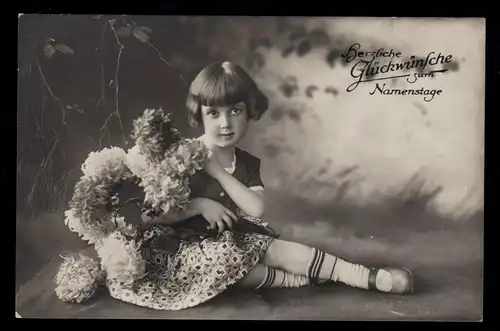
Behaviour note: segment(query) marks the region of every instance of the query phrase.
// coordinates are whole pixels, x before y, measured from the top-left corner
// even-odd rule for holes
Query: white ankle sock
[[[266,266],[266,272],[264,277],[262,281],[255,289],[268,288],[293,288],[306,286],[311,284],[307,277],[297,275],[278,269],[273,268]]]
[[[370,269],[360,264],[356,264],[348,262],[340,258],[324,252],[312,247],[311,258],[306,270],[306,274],[312,283],[324,280],[338,281],[350,286],[363,289],[368,289],[369,274]],[[389,291],[392,286],[392,278],[390,273],[384,270],[380,270],[377,275],[376,282],[377,289],[381,291]]]

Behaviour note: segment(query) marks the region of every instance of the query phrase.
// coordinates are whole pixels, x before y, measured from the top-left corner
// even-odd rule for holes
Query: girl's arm
[[[233,224],[233,221],[237,221],[237,218],[232,211],[228,209],[221,204],[208,198],[193,198],[190,202],[185,210],[181,212],[173,210],[170,210],[162,215],[153,219],[149,218],[148,216],[143,214],[143,221],[155,224],[173,225],[182,221],[201,214],[208,223],[208,229],[214,229],[218,228],[220,233],[227,227],[232,228]]]
[[[252,190],[243,184],[226,171],[219,171],[215,177],[215,178],[220,184],[224,190],[241,210],[247,215],[259,218],[263,217],[265,206],[265,204],[262,191],[256,191]]]
[[[151,218],[144,213],[142,215],[142,220],[153,224],[157,224],[172,225],[195,216],[202,214],[203,210],[203,203],[204,198],[194,198],[189,203],[184,211],[179,211],[171,209],[166,213],[164,213],[159,216],[155,218]]]

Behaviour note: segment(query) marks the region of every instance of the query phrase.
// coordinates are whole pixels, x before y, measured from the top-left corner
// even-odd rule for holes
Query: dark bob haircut
[[[201,105],[213,107],[222,106],[229,106],[241,102],[245,102],[248,110],[249,119],[259,120],[268,108],[268,98],[264,95],[255,82],[244,69],[235,64],[226,61],[211,63],[200,72],[193,81],[190,86],[186,102],[188,113],[188,121],[191,126],[196,127],[202,123],[201,110]]]

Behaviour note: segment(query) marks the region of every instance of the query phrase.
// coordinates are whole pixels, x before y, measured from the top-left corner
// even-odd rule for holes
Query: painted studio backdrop
[[[479,320],[482,314],[482,273],[484,70],[485,21],[474,19],[277,18],[142,16],[23,15],[19,17],[16,256],[16,310],[22,317],[169,317],[224,318],[419,319],[452,319]],[[68,305],[57,300],[52,281],[63,252],[87,249],[84,243],[64,226],[64,212],[81,173],[80,166],[90,152],[110,145],[130,148],[132,122],[145,108],[162,108],[171,113],[184,136],[197,136],[201,132],[188,126],[184,105],[188,85],[200,69],[215,60],[229,60],[245,67],[270,99],[270,109],[260,121],[252,123],[249,134],[241,146],[261,159],[267,200],[266,219],[284,238],[314,245],[361,262],[403,264],[415,271],[417,293],[410,297],[395,297],[357,291],[339,285],[330,290],[315,288],[238,294],[230,299],[222,298],[185,312],[160,312],[134,307],[104,296],[91,305]]]

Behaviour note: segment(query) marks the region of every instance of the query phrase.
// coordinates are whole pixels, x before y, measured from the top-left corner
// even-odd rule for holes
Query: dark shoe
[[[402,294],[411,294],[414,290],[414,280],[413,275],[410,270],[404,268],[387,267],[383,268],[370,268],[369,285],[369,290],[374,290],[387,293]],[[390,273],[392,277],[392,288],[388,291],[383,291],[379,290],[376,286],[376,277],[378,273],[382,269]]]

